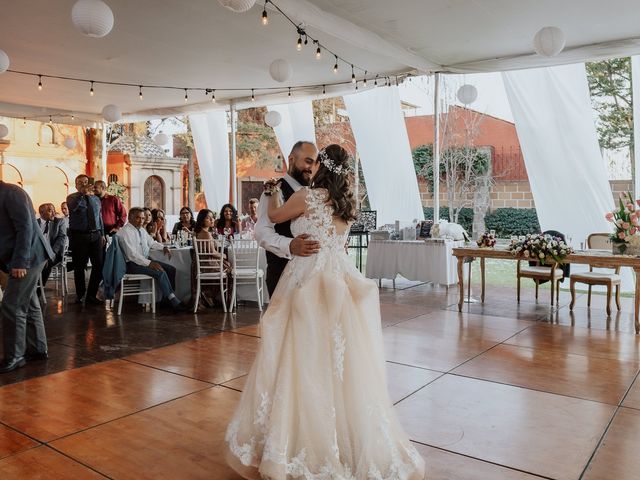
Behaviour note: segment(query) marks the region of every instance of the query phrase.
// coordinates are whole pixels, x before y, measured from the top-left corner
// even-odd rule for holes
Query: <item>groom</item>
[[[282,273],[288,262],[294,255],[301,256],[311,256],[319,251],[319,242],[307,239],[308,235],[304,234],[294,238],[291,232],[290,221],[278,224],[271,223],[268,216],[268,197],[263,193],[260,200],[257,214],[258,218],[255,230],[255,236],[260,245],[266,250],[267,262],[266,284],[270,297],[273,293]],[[289,169],[280,181],[281,193],[284,203],[297,191],[304,186],[308,186],[311,179],[311,167],[315,163],[318,153],[316,146],[312,142],[304,141],[298,141],[294,145],[288,158]]]

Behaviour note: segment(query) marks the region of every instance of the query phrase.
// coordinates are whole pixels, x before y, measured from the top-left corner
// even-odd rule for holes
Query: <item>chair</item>
[[[219,284],[222,303],[224,312],[227,312],[226,297],[228,286],[226,283],[228,276],[224,269],[224,260],[222,254],[217,258],[213,255],[224,252],[224,244],[225,240],[209,239],[198,239],[194,238],[193,243],[196,262],[196,294],[194,304],[194,313],[196,313],[199,305],[202,286],[215,286]]]
[[[237,284],[255,284],[258,302],[259,312],[263,309],[264,276],[264,271],[259,268],[259,258],[260,248],[255,240],[240,239],[231,241],[230,258],[232,265],[232,269],[233,283],[231,305],[232,310],[237,309]]]
[[[619,266],[610,268],[614,270],[614,273],[602,272],[594,272],[593,267],[589,266],[589,272],[578,273],[570,275],[570,280],[571,302],[569,308],[571,312],[575,304],[575,283],[583,283],[588,285],[587,307],[591,306],[592,285],[602,285],[607,287],[607,316],[611,316],[611,299],[613,286],[615,286],[615,296],[617,311],[621,310],[620,297],[620,289],[621,279]],[[592,233],[587,239],[587,249],[602,249],[610,250],[609,233]]]
[[[44,283],[41,274],[38,278],[37,285],[36,287],[42,303],[46,305],[47,302],[45,293],[44,288]]]
[[[121,315],[123,302],[123,298],[127,296],[151,295],[151,304],[152,312],[155,313],[155,282],[153,278],[147,275],[141,274],[125,274],[120,281],[120,290],[118,310],[118,315]],[[145,288],[145,285],[150,285],[150,288]]]

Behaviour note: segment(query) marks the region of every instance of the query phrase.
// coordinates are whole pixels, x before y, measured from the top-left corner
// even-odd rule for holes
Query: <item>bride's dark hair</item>
[[[321,152],[315,161],[319,163],[319,168],[313,179],[312,188],[323,188],[327,189],[329,198],[334,208],[334,215],[342,218],[346,223],[356,219],[356,211],[355,200],[351,184],[351,180],[352,176],[349,161],[349,154],[344,148],[336,144],[332,144],[325,148],[324,152],[332,165],[328,168]],[[339,168],[339,173],[335,171]]]

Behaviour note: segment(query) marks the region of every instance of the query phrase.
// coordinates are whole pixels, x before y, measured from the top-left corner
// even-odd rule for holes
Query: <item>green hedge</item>
[[[531,233],[540,233],[540,227],[535,209],[498,208],[484,216],[487,230],[495,230],[498,237],[507,238],[513,235],[523,235]]]
[[[524,235],[530,233],[540,233],[540,228],[535,209],[497,208],[485,216],[485,222],[487,230],[495,230],[498,237],[503,238],[508,238],[512,235]],[[473,216],[473,208],[464,208],[460,210],[459,218],[459,222],[468,233],[472,234]],[[433,220],[433,207],[424,207],[425,220]],[[449,211],[448,207],[440,207],[440,218],[449,220]]]

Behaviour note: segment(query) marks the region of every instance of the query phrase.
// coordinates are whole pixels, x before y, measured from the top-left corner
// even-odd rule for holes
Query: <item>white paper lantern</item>
[[[7,126],[3,124],[0,124],[0,139],[1,139],[7,136],[9,132],[9,130]]]
[[[65,138],[63,143],[66,148],[70,149],[74,149],[76,145],[76,141],[73,137],[67,136]]]
[[[74,5],[71,12],[72,21],[75,27],[83,34],[90,37],[103,37],[110,33],[114,24],[114,18],[113,13],[109,6],[101,0],[78,0]]]
[[[234,12],[238,13],[242,13],[247,11],[253,7],[257,0],[218,0],[221,5],[226,8]]]
[[[4,51],[0,49],[0,74],[5,72],[9,68],[10,64],[10,60],[8,56]]]
[[[169,136],[163,133],[160,133],[155,136],[153,140],[156,145],[162,146],[166,145],[169,141]]]
[[[265,116],[264,118],[267,125],[274,128],[278,126],[281,122],[282,118],[280,113],[276,111],[269,111]]]
[[[535,34],[534,41],[534,49],[537,54],[547,57],[552,57],[557,55],[565,48],[566,38],[562,30],[556,27],[544,27]]]
[[[278,82],[283,83],[287,81],[291,78],[293,73],[291,65],[287,61],[283,59],[275,59],[271,64],[269,68],[270,75],[274,80]]]
[[[112,123],[117,121],[121,119],[121,113],[120,108],[116,105],[111,104],[105,106],[102,110],[102,115],[105,120]]]
[[[457,98],[462,104],[467,105],[473,103],[477,98],[478,94],[477,90],[475,86],[469,84],[465,84],[460,87],[457,92]]]

